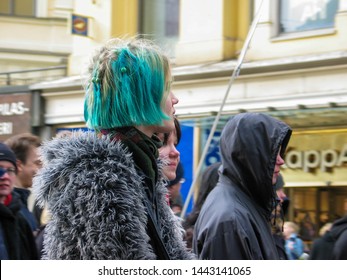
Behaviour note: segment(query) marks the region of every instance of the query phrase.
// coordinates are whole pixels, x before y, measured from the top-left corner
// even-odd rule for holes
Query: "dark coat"
[[[333,251],[333,258],[336,260],[347,260],[347,216],[344,216],[344,217],[334,222],[330,231],[332,236],[333,236],[336,241]]]
[[[273,234],[274,241],[276,246],[280,261],[281,260],[288,260],[288,257],[286,253],[285,246],[285,242],[284,237],[276,234]]]
[[[195,227],[193,246],[195,252],[200,259],[279,259],[271,231],[270,222],[271,213],[275,204],[276,195],[272,185],[272,178],[278,152],[284,153],[291,134],[291,128],[282,122],[263,114],[246,113],[237,115],[228,122],[223,130],[220,141],[220,148],[222,159],[222,164],[220,178],[218,184],[211,192],[204,203]]]
[[[313,243],[312,248],[310,254],[310,259],[315,260],[347,260],[347,216],[342,218],[335,221],[332,226],[330,230],[326,232],[323,236],[317,239]]]
[[[20,211],[22,205],[19,196],[13,192],[11,203],[7,206],[0,203],[0,220],[2,229],[3,239],[7,252],[9,260],[33,260],[38,259],[38,255],[36,249],[33,233],[30,226]]]
[[[28,199],[31,193],[30,190],[21,188],[17,188],[15,187],[13,191],[13,192],[18,194],[20,198],[22,205],[20,210],[22,214],[26,219],[31,227],[33,232],[38,230],[38,225],[35,217],[32,212],[28,209]]]
[[[192,250],[192,243],[194,231],[194,227],[203,205],[207,197],[211,191],[216,185],[218,181],[219,177],[219,172],[218,170],[221,165],[221,162],[216,162],[205,169],[201,176],[201,178],[198,195],[192,211],[186,218],[183,223],[184,229],[185,227],[186,233],[185,239],[187,242],[187,247]]]
[[[46,202],[52,217],[45,228],[43,259],[72,259],[89,260],[94,259],[105,260],[158,259],[155,253],[160,245],[157,238],[153,234],[153,228],[148,221],[148,207],[146,197],[144,179],[136,168],[132,154],[123,146],[122,141],[113,141],[107,136],[98,137],[93,133],[80,133],[67,138],[53,139],[42,146],[43,167],[34,179],[34,191],[41,206]],[[157,219],[153,219],[157,224],[160,235],[170,259],[190,259],[194,256],[188,252],[183,241],[183,229],[178,219],[173,213],[166,201],[167,191],[163,178],[159,178],[154,190],[153,197],[157,197]]]
[[[331,260],[333,259],[332,254],[335,241],[335,240],[331,235],[330,231],[327,231],[323,236],[315,240],[314,241],[311,249],[309,258],[312,260]]]

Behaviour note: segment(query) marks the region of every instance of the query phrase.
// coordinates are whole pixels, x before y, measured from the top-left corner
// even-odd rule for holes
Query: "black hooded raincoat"
[[[291,128],[284,123],[265,114],[249,113],[244,113],[236,116],[229,121],[223,130],[220,141],[220,148],[222,160],[221,172],[219,182],[207,198],[203,206],[195,227],[193,246],[194,251],[200,259],[275,259],[279,258],[272,236],[270,224],[270,218],[276,196],[272,183],[272,179],[278,153],[280,152],[282,157],[291,136]]]

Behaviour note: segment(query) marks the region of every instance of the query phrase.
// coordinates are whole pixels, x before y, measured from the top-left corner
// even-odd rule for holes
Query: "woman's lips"
[[[169,163],[169,166],[177,168],[177,163]]]

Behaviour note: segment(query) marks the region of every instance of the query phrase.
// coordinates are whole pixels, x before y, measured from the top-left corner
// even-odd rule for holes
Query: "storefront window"
[[[179,0],[148,0],[144,1],[140,1],[141,19],[140,28],[140,32],[150,39],[154,40],[162,47],[167,50],[169,54],[173,57],[175,56],[175,45],[178,39],[179,21]]]
[[[35,0],[1,0],[0,3],[0,14],[10,15],[15,16],[35,16]]]
[[[333,27],[335,22],[335,16],[337,12],[339,0],[280,0],[280,33],[298,32]]]
[[[293,204],[294,214],[293,221],[300,226],[300,231],[299,233],[301,238],[305,241],[311,241],[315,238],[317,229],[316,198],[317,192],[315,188],[303,188],[301,189],[296,189],[294,193],[293,192],[293,197],[289,197],[289,198]]]
[[[345,215],[347,210],[347,189],[345,186],[341,187],[307,187],[287,189],[286,192],[290,201],[290,211],[289,220],[291,220],[298,224],[300,228],[299,235],[306,243],[309,246],[316,237],[318,237],[323,226],[327,223],[331,223]]]

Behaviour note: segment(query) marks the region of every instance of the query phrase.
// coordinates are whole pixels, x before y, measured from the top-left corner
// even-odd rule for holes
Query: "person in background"
[[[302,240],[308,242],[312,242],[316,233],[316,225],[313,221],[312,217],[311,216],[307,211],[304,216],[298,223],[300,230],[299,234]]]
[[[163,170],[163,175],[170,181],[167,183],[168,193],[168,203],[175,214],[177,215],[181,212],[183,204],[182,199],[180,192],[180,182],[183,178],[183,168],[180,162],[180,153],[177,149],[177,145],[179,144],[181,137],[181,129],[180,124],[176,116],[174,120],[175,124],[175,128],[172,132],[168,133],[162,133],[158,134],[159,139],[162,141],[162,145],[159,149],[159,156],[164,163]]]
[[[325,260],[329,259],[329,254],[332,254],[332,250],[333,246],[334,240],[330,234],[327,233],[331,230],[332,225],[333,224],[329,222],[325,224],[324,224],[319,231],[319,237],[313,241],[313,243],[310,252],[310,257],[308,257],[312,260]],[[333,258],[331,257],[330,257],[331,260]]]
[[[285,183],[283,178],[282,174],[279,174],[275,185],[275,188],[279,204],[281,207],[282,215],[285,216],[286,216],[289,208],[289,205],[290,201],[284,190]]]
[[[287,196],[284,191],[284,187],[285,183],[284,184],[283,176],[279,173],[276,183],[274,187],[277,195],[276,207],[273,211],[271,221],[272,231],[277,250],[278,250],[279,258],[282,260],[288,260],[287,254],[285,248],[285,239],[283,235],[283,227],[285,218],[289,205],[289,200]]]
[[[219,177],[219,169],[221,165],[219,161],[206,167],[201,176],[199,185],[200,185],[197,198],[191,213],[187,216],[183,223],[183,226],[186,231],[186,236],[185,238],[187,242],[187,247],[192,250],[192,243],[193,239],[194,227],[200,213],[202,207],[208,195],[216,185],[218,181]]]
[[[200,259],[211,259],[215,260],[230,259],[242,260],[253,259],[280,259],[272,235],[270,221],[271,215],[275,206],[276,194],[273,187],[278,177],[281,167],[284,163],[284,154],[291,135],[291,128],[286,124],[266,114],[254,113],[241,113],[231,118],[223,129],[220,140],[220,148],[222,163],[220,170],[219,180],[215,188],[211,191],[202,207],[200,214],[195,225],[193,240],[193,250]]]
[[[176,177],[176,169],[179,164],[180,160],[180,153],[177,149],[177,145],[179,144],[181,137],[181,129],[180,124],[177,118],[175,116],[174,121],[175,129],[169,133],[161,133],[157,134],[163,145],[159,149],[159,156],[163,163],[164,164],[163,169],[163,173],[167,180],[174,180]]]
[[[285,248],[288,259],[289,260],[296,260],[300,259],[304,252],[304,245],[303,241],[298,235],[299,230],[299,226],[295,223],[290,221],[286,221],[284,224],[283,229],[283,233],[285,240]]]
[[[39,230],[39,225],[34,215],[28,206],[28,200],[31,193],[33,178],[41,167],[41,160],[39,159],[39,155],[38,150],[41,144],[41,141],[39,137],[30,133],[24,133],[15,135],[7,139],[4,143],[14,151],[17,159],[17,164],[18,170],[16,178],[14,192],[18,194],[22,202],[21,212],[27,220],[35,234]]]
[[[13,192],[13,187],[16,179],[17,169],[17,161],[14,153],[8,146],[0,142],[0,260],[33,260],[38,259],[33,233],[29,224],[20,211],[22,203],[17,193]]]
[[[315,260],[347,260],[347,197],[344,201],[344,206],[345,216],[339,219],[335,220],[332,224],[330,229],[326,231],[324,235],[320,238],[314,241],[312,249],[310,256],[310,259]]]
[[[334,239],[335,240],[335,244],[332,251],[332,258],[335,260],[347,260],[347,215],[345,215],[345,216],[335,221],[334,222],[330,230],[330,234]]]
[[[41,146],[43,167],[34,179],[34,189],[37,197],[42,206],[46,204],[51,216],[45,229],[42,259],[81,260],[129,260],[152,259],[193,259],[194,255],[187,251],[182,235],[183,229],[167,203],[166,179],[163,175],[158,149],[162,145],[157,133],[169,133],[175,129],[174,120],[175,108],[178,100],[171,90],[172,77],[169,59],[153,42],[138,38],[131,39],[112,39],[99,49],[92,59],[85,89],[84,115],[88,127],[95,131],[75,134],[70,137],[55,138]]]
[[[333,258],[336,260],[347,260],[347,198],[345,198],[344,201],[344,209],[345,215],[341,218],[333,222],[333,224],[330,231],[332,236],[333,236],[336,241],[333,250]]]
[[[183,166],[181,162],[179,162],[177,166],[176,173],[176,177],[168,183],[167,188],[168,188],[169,196],[169,200],[170,206],[173,211],[175,215],[180,216],[181,212],[183,208],[183,201],[181,193],[181,187],[184,182],[184,170]]]
[[[329,222],[325,224],[324,224],[319,231],[319,236],[321,237],[328,231],[330,231],[333,224],[334,223]]]

